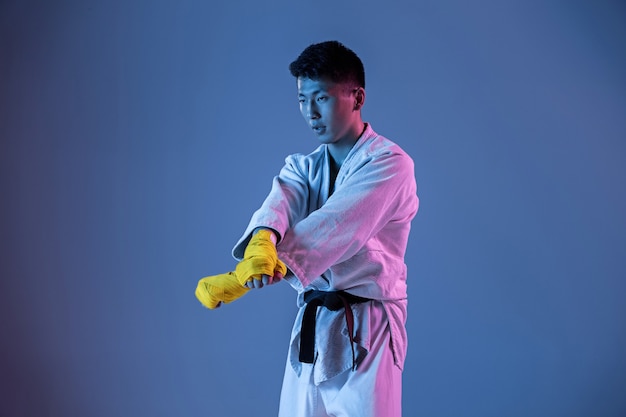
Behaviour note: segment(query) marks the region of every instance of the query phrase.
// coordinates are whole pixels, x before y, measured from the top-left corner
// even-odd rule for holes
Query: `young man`
[[[297,291],[299,311],[293,329],[281,396],[279,416],[285,417],[341,416],[392,417],[401,416],[401,374],[407,347],[405,324],[407,307],[405,251],[411,222],[418,208],[413,161],[399,146],[379,135],[360,116],[365,100],[365,82],[362,62],[355,53],[338,42],[331,41],[310,45],[289,67],[296,80],[301,113],[321,144],[309,155],[291,155],[274,181],[270,193],[233,249],[233,256],[240,261],[234,272],[201,279],[195,294],[206,307],[214,308],[238,298],[250,290],[285,280]]]

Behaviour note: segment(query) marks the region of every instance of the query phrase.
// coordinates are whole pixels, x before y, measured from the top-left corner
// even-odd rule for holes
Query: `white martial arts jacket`
[[[337,175],[334,190],[331,196],[330,156],[326,145],[322,145],[308,155],[296,154],[288,156],[280,173],[274,178],[271,190],[260,209],[254,213],[246,230],[233,249],[233,256],[240,260],[255,228],[266,227],[275,230],[279,234],[277,248],[278,256],[287,266],[289,270],[286,280],[299,292],[298,303],[301,308],[295,323],[292,336],[291,363],[298,374],[300,365],[297,350],[304,303],[302,294],[309,289],[328,291],[343,290],[358,296],[380,301],[377,306],[382,305],[389,320],[395,364],[402,369],[406,353],[407,339],[405,326],[407,307],[406,277],[407,271],[404,259],[411,222],[418,209],[418,202],[413,161],[399,146],[374,132],[369,124],[345,159]],[[318,313],[316,347],[319,356],[316,362],[316,383],[326,380],[351,367],[350,344],[346,334],[343,312],[332,312],[321,308]],[[370,303],[353,305],[360,358],[367,353],[369,336],[366,322]],[[337,348],[342,345],[341,358],[337,358]],[[328,327],[328,331],[319,331],[321,325]]]

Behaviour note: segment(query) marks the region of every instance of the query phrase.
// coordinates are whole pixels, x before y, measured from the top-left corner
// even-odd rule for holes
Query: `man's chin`
[[[335,142],[335,138],[332,136],[327,134],[323,134],[321,135],[317,135],[317,138],[320,143],[325,144],[331,144]]]

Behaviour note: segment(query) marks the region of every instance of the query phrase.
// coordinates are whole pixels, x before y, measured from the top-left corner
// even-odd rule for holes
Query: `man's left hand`
[[[281,278],[286,274],[287,269],[284,263],[278,259],[274,241],[275,237],[271,230],[263,229],[253,235],[245,250],[243,259],[236,267],[236,274],[238,279],[242,286],[246,285],[249,288],[260,288],[261,286],[270,284],[270,277],[272,277],[272,284],[276,277]],[[253,287],[250,287],[245,284],[252,281]],[[264,276],[268,277],[265,284],[263,281]]]

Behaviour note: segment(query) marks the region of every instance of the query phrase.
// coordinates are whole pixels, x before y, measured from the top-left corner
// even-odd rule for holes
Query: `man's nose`
[[[311,101],[306,104],[305,115],[307,119],[311,119],[312,120],[317,119],[320,117],[317,106],[316,105],[314,101]]]

